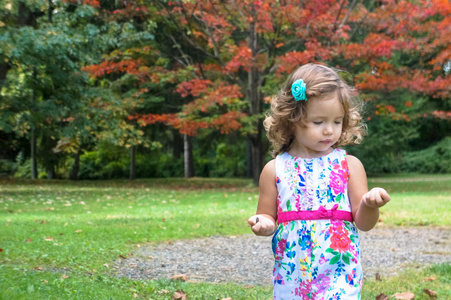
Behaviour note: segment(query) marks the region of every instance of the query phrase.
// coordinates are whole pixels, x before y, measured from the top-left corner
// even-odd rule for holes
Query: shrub
[[[16,169],[16,164],[14,161],[5,159],[0,159],[0,176],[8,176],[13,175]]]
[[[183,158],[184,157],[176,158],[172,155],[168,153],[163,153],[159,150],[154,150],[156,151],[151,151],[144,154],[140,153],[137,153],[136,158],[136,176],[139,178],[156,178],[179,177],[183,177],[184,173]]]
[[[99,174],[102,179],[110,179],[127,178],[128,175],[127,164],[122,161],[116,161],[108,163],[105,167],[104,167],[100,170]]]
[[[451,173],[451,137],[447,137],[435,145],[423,150],[412,152],[407,153],[404,157],[401,163],[401,170],[407,172],[432,173]]]

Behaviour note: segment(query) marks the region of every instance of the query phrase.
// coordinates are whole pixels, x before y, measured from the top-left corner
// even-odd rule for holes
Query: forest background
[[[224,1],[32,0],[24,1],[0,0],[0,177],[98,179],[149,177],[251,177],[256,185],[263,165],[269,158],[269,145],[261,123],[273,96],[296,67],[311,61],[340,69],[340,75],[359,90],[359,97],[365,104],[365,120],[368,126],[368,135],[361,145],[346,148],[361,159],[370,174],[406,172],[433,173],[451,173],[451,4],[448,0],[412,1],[357,1],[300,1],[238,0]]]

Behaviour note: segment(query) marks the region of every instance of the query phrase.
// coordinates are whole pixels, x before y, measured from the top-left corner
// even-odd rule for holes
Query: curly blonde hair
[[[306,101],[296,101],[291,92],[291,86],[297,79],[302,79],[306,85],[306,93],[307,101],[312,101],[325,98],[331,95],[337,96],[343,107],[345,114],[343,121],[342,133],[338,141],[333,147],[341,146],[360,143],[366,131],[366,126],[363,124],[361,114],[362,104],[356,100],[356,90],[352,87],[346,84],[336,71],[329,67],[317,64],[307,64],[298,68],[285,83],[278,95],[274,97],[271,105],[271,109],[267,115],[263,123],[267,132],[267,136],[273,146],[272,157],[290,150],[294,137],[294,124],[299,124],[303,125],[306,115]]]

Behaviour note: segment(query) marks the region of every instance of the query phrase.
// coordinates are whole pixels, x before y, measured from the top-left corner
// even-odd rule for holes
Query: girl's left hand
[[[390,197],[386,191],[382,188],[374,188],[362,196],[362,202],[367,206],[371,208],[378,208],[383,206],[390,201]]]

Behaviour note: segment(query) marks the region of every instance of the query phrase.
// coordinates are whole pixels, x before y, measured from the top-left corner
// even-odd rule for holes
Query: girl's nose
[[[322,132],[326,135],[331,135],[333,132],[333,126],[330,124],[325,124],[324,131]]]

